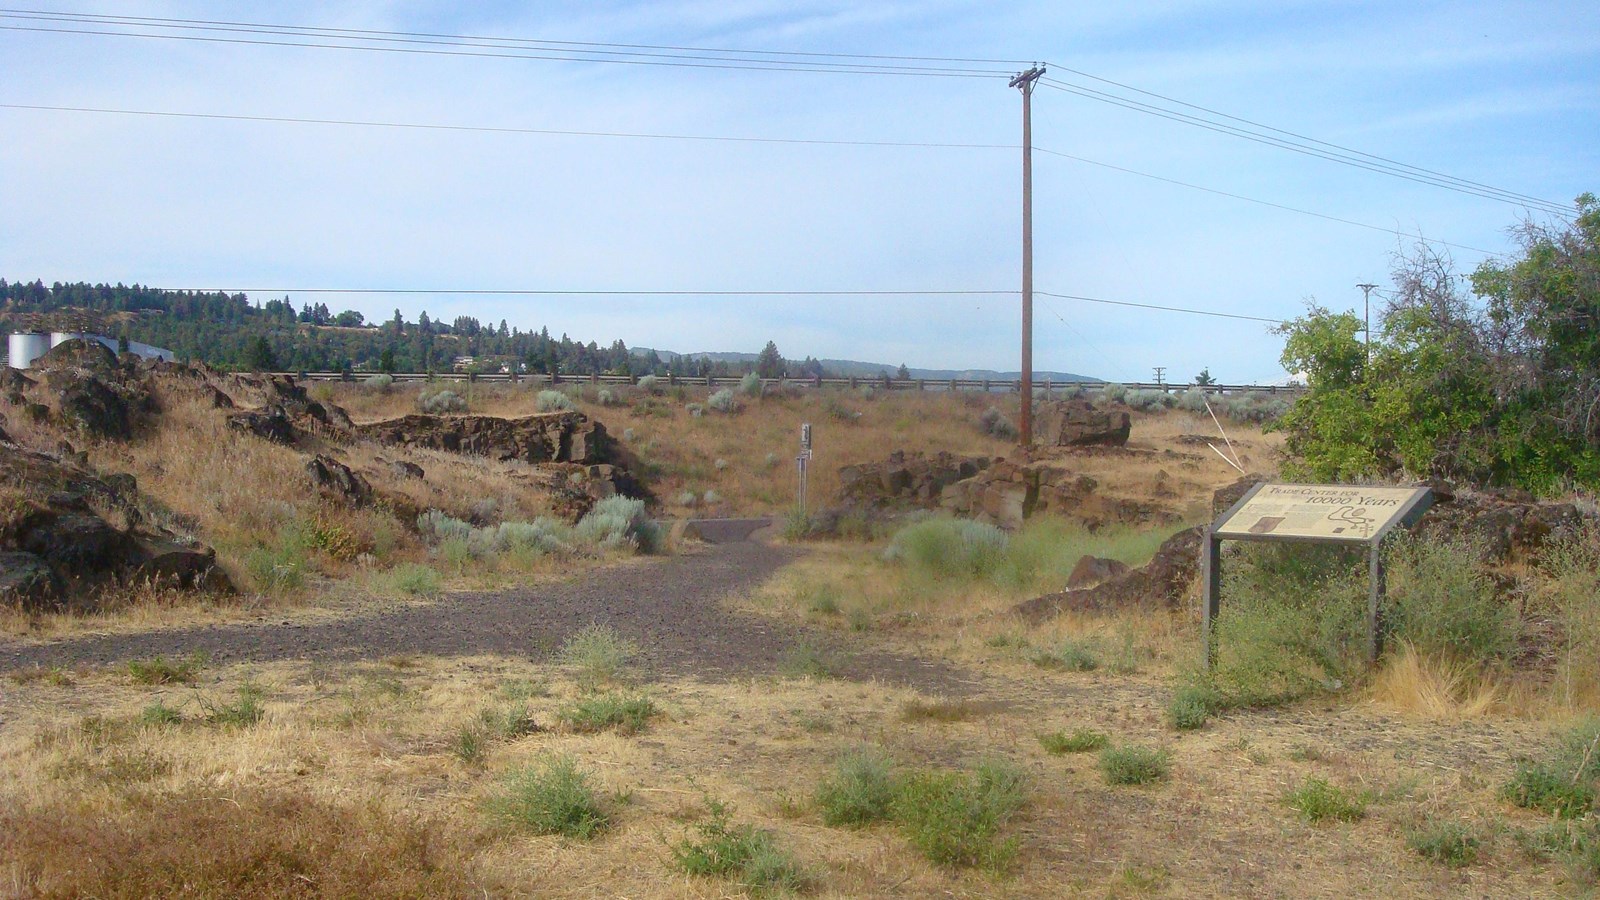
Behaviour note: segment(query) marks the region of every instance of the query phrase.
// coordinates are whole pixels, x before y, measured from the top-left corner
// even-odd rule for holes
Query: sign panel
[[[1414,507],[1428,488],[1282,484],[1268,483],[1259,486],[1223,521],[1214,527],[1213,532],[1219,538],[1267,540],[1282,539],[1316,540],[1365,543],[1386,530]]]

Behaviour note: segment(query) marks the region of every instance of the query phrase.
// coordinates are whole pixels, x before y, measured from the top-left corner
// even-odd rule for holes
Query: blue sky
[[[193,288],[355,287],[730,290],[1015,290],[1019,282],[1019,155],[1015,149],[814,146],[446,132],[140,117],[0,108],[0,275],[15,279],[118,281]],[[1360,150],[1561,203],[1600,187],[1600,6],[1590,3],[1157,2],[1132,4],[768,2],[408,3],[85,2],[44,7],[65,11],[603,42],[1045,61]],[[0,103],[591,131],[1016,145],[1020,98],[1000,80],[847,76],[429,56],[0,31]],[[1402,232],[1408,238],[1277,210],[1041,153],[1035,156],[1036,286],[1043,291],[1272,317],[1296,316],[1310,299],[1338,308],[1359,308],[1358,281],[1385,283],[1393,254],[1419,236],[1504,253],[1523,209],[1288,153],[1045,88],[1033,98],[1036,147]],[[741,298],[295,297],[377,316],[470,316],[579,337],[679,350],[757,350],[770,338],[788,355],[865,359],[923,367],[1015,369],[1019,318],[1016,297]],[[1225,382],[1278,380],[1280,341],[1258,324],[1041,298],[1036,313],[1035,366],[1141,381],[1158,365],[1183,380],[1205,367]],[[1462,272],[1477,266],[1482,252],[1450,250]]]

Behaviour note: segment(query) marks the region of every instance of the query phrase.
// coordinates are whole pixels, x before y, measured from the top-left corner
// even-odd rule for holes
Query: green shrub
[[[675,867],[690,876],[735,878],[756,892],[772,890],[801,891],[809,878],[790,855],[779,847],[771,833],[747,824],[731,825],[731,811],[726,805],[708,798],[709,818],[691,829],[698,837],[688,835],[669,846]]]
[[[1519,764],[1514,775],[1502,789],[1502,796],[1517,806],[1543,811],[1564,819],[1576,818],[1593,809],[1596,799],[1594,788],[1582,779],[1574,781],[1572,773],[1557,770],[1544,763],[1524,762]]]
[[[918,773],[906,778],[895,799],[892,812],[910,843],[930,861],[946,866],[974,866],[1002,870],[1015,855],[1019,843],[1016,838],[998,839],[1002,828],[1023,803],[1023,777],[1021,771],[1007,763],[986,763],[973,773]]]
[[[984,433],[999,439],[1008,441],[1016,439],[1019,433],[1016,425],[998,409],[994,407],[989,407],[979,416],[979,429]]]
[[[541,413],[547,413],[569,411],[576,408],[571,398],[564,393],[554,390],[542,390],[536,395],[535,402],[536,410]]]
[[[1531,853],[1565,862],[1575,884],[1585,888],[1593,888],[1600,879],[1600,818],[1590,816],[1576,821],[1558,820],[1532,832],[1521,832],[1517,834],[1518,841]]]
[[[1434,822],[1408,832],[1406,838],[1407,846],[1424,858],[1453,867],[1459,867],[1469,865],[1476,860],[1480,839],[1469,826],[1452,822]]]
[[[739,391],[745,395],[751,397],[760,397],[763,391],[763,382],[760,376],[754,372],[750,372],[743,376],[740,382]]]
[[[1390,635],[1405,640],[1423,654],[1486,663],[1504,660],[1516,649],[1520,622],[1515,607],[1498,596],[1494,581],[1479,567],[1480,549],[1469,543],[1410,540],[1402,542],[1389,556],[1387,625]]]
[[[579,685],[586,690],[594,690],[603,685],[617,680],[631,660],[639,654],[639,647],[633,641],[623,638],[610,626],[594,623],[577,632],[564,643],[557,656],[562,663],[577,668]]]
[[[823,648],[813,643],[807,641],[794,646],[779,658],[778,667],[780,674],[789,678],[824,678],[833,677],[839,666],[839,661]]]
[[[1330,820],[1349,822],[1365,817],[1369,798],[1363,793],[1352,794],[1318,777],[1309,777],[1301,786],[1286,795],[1285,802],[1309,822],[1314,823]]]
[[[884,555],[887,560],[900,563],[912,571],[934,578],[966,577],[971,578],[983,577],[995,571],[1003,562],[1008,542],[1006,534],[995,526],[962,519],[930,519],[907,526],[896,533]]]
[[[379,373],[366,377],[365,385],[382,393],[386,393],[393,384],[394,380],[393,376],[386,373]]]
[[[1030,654],[1030,659],[1035,665],[1045,668],[1084,672],[1096,669],[1100,665],[1095,645],[1092,641],[1070,638],[1065,638],[1053,649],[1039,649]]]
[[[629,697],[612,693],[583,698],[560,710],[559,717],[573,730],[580,733],[593,733],[612,729],[620,734],[629,735],[642,731],[657,711],[652,701],[644,696]]]
[[[1195,730],[1205,726],[1217,701],[1215,692],[1202,683],[1182,684],[1175,690],[1167,708],[1168,723],[1177,730]]]
[[[729,414],[739,411],[739,403],[732,389],[726,388],[714,392],[707,401],[707,406],[716,411]]]
[[[1367,579],[1364,555],[1340,547],[1259,544],[1242,546],[1225,567],[1222,610],[1215,623],[1216,665],[1205,680],[1216,696],[1212,709],[1280,704],[1352,683],[1365,676]]]
[[[426,414],[437,415],[452,413],[465,413],[468,409],[467,401],[452,391],[448,390],[441,390],[435,393],[431,393],[426,388],[418,394],[417,405],[420,411]]]
[[[661,383],[662,379],[658,376],[652,374],[642,376],[638,379],[637,384],[638,388],[647,393],[653,395],[660,394],[663,390]]]
[[[1099,399],[1103,402],[1120,402],[1124,400],[1128,393],[1128,389],[1123,384],[1112,382],[1108,382],[1100,386],[1099,393]]]
[[[834,774],[819,787],[816,798],[824,823],[830,826],[863,826],[890,818],[898,785],[888,758],[873,750],[859,750],[842,758],[836,766]]]
[[[469,541],[473,535],[474,527],[468,522],[453,517],[437,509],[430,509],[419,515],[417,522],[418,531],[423,537],[438,542],[449,540]]]
[[[1107,747],[1100,752],[1098,763],[1107,782],[1113,785],[1138,785],[1166,779],[1170,770],[1170,757],[1167,751],[1135,745],[1123,745],[1119,747]]]
[[[407,563],[395,568],[390,575],[391,582],[395,590],[410,596],[434,597],[442,590],[442,583],[439,574],[433,569],[425,565],[414,563]]]
[[[607,549],[630,548],[642,553],[655,553],[661,548],[663,541],[662,529],[646,515],[644,501],[618,495],[599,500],[579,522],[573,531],[576,537],[598,547]]]
[[[1104,733],[1088,729],[1078,729],[1069,735],[1063,731],[1039,735],[1039,740],[1042,747],[1051,754],[1083,753],[1103,750],[1109,745],[1109,738]]]
[[[540,763],[511,771],[503,780],[500,792],[490,798],[488,805],[492,814],[516,827],[540,834],[553,834],[582,839],[592,838],[607,829],[611,821],[589,784],[589,776],[578,768],[575,760],[566,756],[554,756]]]
[[[188,656],[170,661],[161,655],[149,660],[134,660],[127,663],[127,670],[130,678],[136,683],[144,685],[185,684],[193,683],[208,660],[204,653],[197,652]]]
[[[298,532],[291,528],[280,533],[276,546],[254,548],[247,552],[244,562],[245,568],[255,586],[264,593],[277,594],[293,592],[303,587],[308,566],[308,547],[298,539]]]

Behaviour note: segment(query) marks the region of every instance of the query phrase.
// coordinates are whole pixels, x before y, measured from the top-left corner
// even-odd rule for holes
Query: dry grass
[[[1437,720],[1458,720],[1482,718],[1503,709],[1507,691],[1504,685],[1493,679],[1474,672],[1466,665],[1442,659],[1424,657],[1408,644],[1391,655],[1373,680],[1370,691],[1374,701],[1405,712]]]
[[[0,697],[0,764],[10,776],[0,789],[0,885],[18,895],[171,895],[174,883],[189,883],[199,895],[287,893],[298,882],[306,892],[343,895],[359,884],[375,895],[725,896],[738,888],[717,878],[687,879],[672,868],[661,843],[704,821],[706,796],[730,804],[733,822],[771,831],[811,876],[814,896],[1132,896],[1150,890],[1171,895],[1428,896],[1461,891],[1500,896],[1555,896],[1562,891],[1559,869],[1524,857],[1504,839],[1485,842],[1476,865],[1456,873],[1417,857],[1404,841],[1416,821],[1440,814],[1534,820],[1496,801],[1494,786],[1517,750],[1542,739],[1534,732],[1398,722],[1353,705],[1301,717],[1240,716],[1175,741],[1160,720],[1159,687],[1134,677],[1074,684],[986,670],[987,686],[972,698],[945,699],[883,685],[836,681],[658,682],[651,691],[663,713],[643,735],[587,734],[549,727],[583,689],[558,667],[490,657],[448,660],[411,656],[403,664],[275,665],[209,670],[198,688],[140,687],[118,672],[84,673],[73,686],[33,679]],[[924,770],[950,772],[1004,760],[1026,774],[1028,800],[1005,832],[1020,841],[1007,875],[949,869],[927,862],[896,828],[829,828],[809,800],[840,757],[865,745]],[[605,836],[585,846],[500,826],[488,805],[507,773],[554,755],[575,759],[614,816]],[[1132,790],[1104,785],[1092,756],[1053,756],[1035,740],[1039,727],[1100,730],[1117,743],[1170,747],[1169,781]],[[1300,824],[1280,798],[1313,776],[1378,797],[1364,821],[1330,828]],[[464,726],[484,720],[485,705],[524,711],[530,724],[488,744],[478,765],[458,760],[451,738]],[[263,687],[265,716],[256,725],[207,725],[201,700],[231,698],[246,681]],[[180,713],[179,724],[141,724],[141,713],[155,700]],[[982,715],[906,716],[906,709],[982,708]],[[1321,748],[1314,759],[1291,750],[1308,743]]]

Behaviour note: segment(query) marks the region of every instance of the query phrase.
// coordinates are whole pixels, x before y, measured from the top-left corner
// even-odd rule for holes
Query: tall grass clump
[[[396,591],[411,596],[430,597],[435,596],[442,590],[442,583],[438,572],[428,566],[416,563],[407,563],[395,568],[390,574],[390,583]]]
[[[661,549],[663,542],[662,528],[645,514],[645,501],[617,495],[598,501],[574,528],[573,533],[579,538],[595,546],[605,549],[630,548],[642,553],[654,553]]]
[[[1532,603],[1558,624],[1561,635],[1556,686],[1563,704],[1569,708],[1600,708],[1600,529],[1591,528],[1582,533],[1548,544],[1539,557],[1540,576]]]
[[[1476,832],[1469,826],[1454,822],[1431,822],[1406,833],[1406,843],[1409,848],[1424,858],[1453,867],[1459,867],[1469,865],[1476,860],[1480,839]]]
[[[1020,843],[1016,837],[999,839],[1000,831],[1024,803],[1023,772],[1007,762],[988,762],[974,772],[916,773],[906,778],[893,803],[893,813],[908,841],[929,860],[940,865],[1001,870],[1013,859]]]
[[[995,526],[962,519],[932,519],[907,526],[895,534],[884,555],[886,560],[902,564],[910,570],[934,578],[981,578],[995,572],[1004,562],[1008,541],[1007,534]]]
[[[755,372],[749,372],[742,377],[739,387],[739,391],[746,396],[757,398],[761,396],[763,391],[763,382],[760,376]]]
[[[1107,783],[1114,785],[1139,785],[1166,779],[1170,770],[1170,755],[1163,750],[1135,745],[1125,745],[1117,747],[1106,747],[1101,750],[1098,762]]]
[[[568,639],[557,654],[559,661],[575,669],[581,687],[588,690],[616,681],[639,652],[638,644],[621,637],[612,627],[592,623]]]
[[[1347,791],[1317,777],[1309,777],[1301,786],[1289,792],[1285,797],[1285,803],[1307,821],[1314,824],[1330,820],[1348,822],[1364,818],[1370,799],[1365,793]]]
[[[535,404],[536,410],[541,413],[568,411],[576,408],[571,398],[564,393],[554,390],[542,390],[536,395]]]
[[[418,409],[425,414],[436,415],[452,413],[465,413],[468,409],[468,404],[466,400],[450,390],[445,389],[430,393],[426,388],[418,393],[417,402]]]
[[[823,782],[816,793],[816,805],[821,811],[824,823],[830,826],[858,827],[886,820],[890,817],[899,785],[892,769],[892,762],[881,753],[871,749],[863,749],[848,754],[837,763],[833,775]]]
[[[712,394],[707,401],[707,406],[713,410],[727,414],[737,412],[740,404],[731,388],[723,388]]]
[[[1391,635],[1406,641],[1424,655],[1486,665],[1503,661],[1514,652],[1519,634],[1520,620],[1514,607],[1497,596],[1496,583],[1479,567],[1480,550],[1468,542],[1405,540],[1389,555],[1387,624]]]
[[[500,791],[488,800],[490,813],[508,824],[539,834],[553,834],[582,839],[592,838],[608,828],[611,820],[589,783],[589,777],[569,756],[555,756],[540,763],[511,771],[503,780]]]

